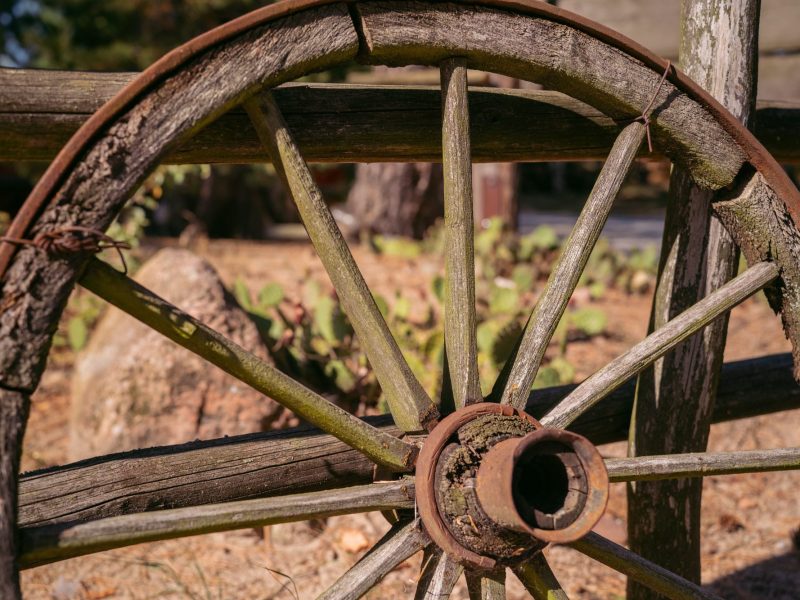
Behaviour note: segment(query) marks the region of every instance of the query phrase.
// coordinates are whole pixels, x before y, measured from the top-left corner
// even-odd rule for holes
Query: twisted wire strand
[[[656,100],[665,82],[668,75],[672,68],[672,64],[670,60],[667,60],[666,67],[657,87],[649,102],[640,116],[633,120],[636,121],[640,121],[644,124],[647,138],[649,152],[652,153],[653,149],[650,126],[653,107]]]
[[[131,245],[127,242],[116,240],[100,230],[79,226],[66,226],[38,233],[33,239],[27,239],[8,237],[0,237],[0,241],[23,246],[33,246],[52,256],[86,253],[96,254],[104,250],[112,248],[117,251],[123,266],[123,272],[127,275],[128,269],[122,250],[131,250]]]

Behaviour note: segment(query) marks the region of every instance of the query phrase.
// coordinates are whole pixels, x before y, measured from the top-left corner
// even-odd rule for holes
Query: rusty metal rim
[[[285,0],[256,10],[207,32],[168,53],[134,79],[86,121],[58,154],[39,181],[10,225],[7,235],[19,238],[24,238],[53,192],[56,186],[81,155],[88,143],[114,118],[145,92],[202,52],[251,29],[303,10],[342,2],[335,0]],[[709,110],[712,114],[744,150],[751,165],[761,172],[784,203],[795,222],[800,222],[800,193],[778,163],[748,130],[717,101],[678,69],[674,69],[668,80]],[[660,73],[666,68],[667,61],[630,39],[604,26],[569,11],[534,0],[461,0],[466,3],[511,10],[553,20],[575,28],[614,46]],[[0,242],[0,280],[4,276],[17,247],[11,243]]]
[[[417,509],[427,532],[435,544],[456,561],[469,564],[480,569],[493,569],[497,564],[494,559],[475,553],[461,545],[450,533],[439,511],[435,496],[435,470],[442,450],[458,429],[470,421],[480,416],[494,414],[506,416],[516,416],[529,422],[539,430],[543,427],[536,419],[524,412],[506,405],[491,403],[478,403],[463,408],[449,415],[434,428],[427,438],[418,457],[415,478]]]

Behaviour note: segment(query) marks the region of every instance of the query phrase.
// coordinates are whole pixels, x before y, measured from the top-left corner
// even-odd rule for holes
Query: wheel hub
[[[525,413],[505,405],[482,403],[463,408],[448,416],[433,430],[423,446],[417,465],[417,498],[420,516],[432,540],[457,561],[484,569],[520,562],[539,551],[549,542],[568,542],[580,538],[592,528],[604,511],[608,497],[608,478],[602,458],[592,444],[581,436],[567,431],[543,428],[540,423]]]

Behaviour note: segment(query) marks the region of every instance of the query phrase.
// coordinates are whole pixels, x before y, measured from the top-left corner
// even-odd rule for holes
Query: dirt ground
[[[168,598],[207,600],[229,598],[313,598],[334,581],[389,529],[380,513],[329,518],[325,521],[274,526],[265,532],[250,530],[142,545],[75,559],[27,571],[22,575],[26,599],[78,600]],[[727,599],[800,599],[800,553],[797,536],[800,523],[800,472],[708,477],[704,483],[702,530],[704,586]],[[290,298],[310,276],[328,281],[312,249],[306,244],[214,242],[202,250],[230,284],[238,276],[256,289],[272,280],[281,283]],[[35,397],[25,441],[23,468],[28,469],[63,463],[66,457],[69,393],[69,364],[51,364]],[[644,336],[650,307],[649,296],[631,296],[611,291],[597,305],[607,313],[609,335],[570,345],[567,356],[581,380]],[[709,448],[718,451],[800,446],[800,409],[713,426]],[[725,360],[732,360],[789,350],[778,321],[764,301],[754,297],[732,312]],[[616,599],[625,597],[624,577],[568,548],[554,547],[545,551],[570,598]],[[354,253],[372,289],[391,298],[397,288],[417,288],[423,298],[441,264],[429,258],[406,260],[378,256],[367,250],[356,249]],[[396,568],[367,598],[403,598],[412,595],[419,569],[419,554]],[[625,490],[623,484],[613,484],[608,510],[598,526],[602,534],[625,543]],[[519,582],[509,575],[508,598],[527,598]],[[625,446],[621,443],[600,447],[604,456],[624,456]],[[467,598],[463,577],[453,597]]]

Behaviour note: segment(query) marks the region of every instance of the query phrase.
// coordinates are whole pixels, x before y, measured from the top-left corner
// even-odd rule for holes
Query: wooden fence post
[[[0,388],[0,598],[11,600],[19,600],[21,596],[19,577],[17,521],[17,484],[23,436],[30,404],[29,397],[25,392]]]
[[[630,432],[629,455],[700,451],[706,448],[728,323],[727,315],[673,350],[640,376]],[[711,212],[712,193],[696,186],[684,169],[673,168],[657,288],[651,318],[651,329],[656,328],[729,280],[738,266],[738,252],[729,234]],[[754,109],[760,0],[682,0],[682,22],[680,60],[683,70],[725,105],[733,114],[747,124]],[[629,539],[631,550],[697,583],[700,578],[700,513],[702,482],[700,478],[628,484]],[[638,600],[662,597],[638,584],[629,581],[627,598]]]

